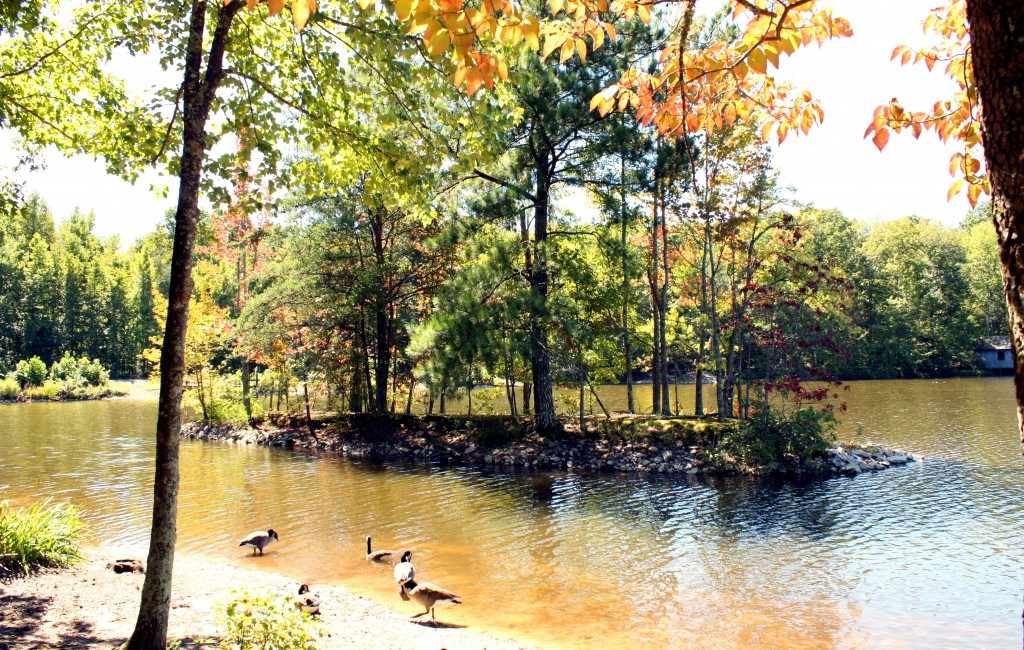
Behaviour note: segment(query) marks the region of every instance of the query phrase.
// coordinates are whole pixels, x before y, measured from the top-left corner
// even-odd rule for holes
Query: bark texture
[[[967,0],[967,13],[971,31],[971,44],[975,77],[982,105],[982,130],[985,146],[985,157],[991,180],[993,218],[997,232],[1014,359],[1014,371],[1018,419],[1018,432],[1024,445],[1024,317],[1024,195],[1024,122],[1020,119],[1024,111],[1024,3],[995,0]]]
[[[135,629],[127,644],[129,650],[165,650],[166,643],[176,531],[177,499],[180,478],[178,460],[185,345],[189,302],[193,285],[191,272],[199,211],[198,205],[201,175],[206,153],[205,128],[212,101],[223,75],[223,56],[232,19],[244,3],[238,0],[220,7],[208,58],[205,76],[201,74],[207,2],[195,0],[191,6],[183,88],[183,145],[169,292],[168,312],[160,366],[161,379],[156,432],[156,448],[153,513],[146,576],[142,589],[140,608]]]

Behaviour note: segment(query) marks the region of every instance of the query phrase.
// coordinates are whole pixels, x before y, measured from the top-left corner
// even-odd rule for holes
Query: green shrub
[[[103,386],[107,384],[109,379],[109,370],[103,367],[98,359],[89,360],[85,355],[77,359],[72,356],[70,352],[65,352],[60,360],[54,362],[50,370],[50,378],[71,387],[82,386]]]
[[[774,411],[757,412],[750,418],[739,423],[736,429],[722,437],[717,450],[727,452],[746,465],[765,465],[772,462],[779,462],[791,457],[806,459],[824,456],[830,444],[834,440],[835,416],[829,411],[818,411],[808,407],[796,412],[791,419],[780,418]]]
[[[0,502],[0,566],[15,575],[25,575],[39,568],[54,568],[70,566],[82,559],[79,548],[79,539],[83,524],[74,506],[65,504],[51,505],[47,499],[26,509],[11,510],[7,501]]]
[[[49,372],[49,376],[51,380],[67,384],[80,384],[82,380],[79,361],[72,356],[70,352],[65,351],[61,358],[53,363]]]
[[[0,380],[0,400],[17,400],[21,393],[21,388],[19,382],[12,376],[8,376]]]
[[[248,420],[243,404],[241,402],[231,401],[224,399],[220,399],[207,405],[207,421],[212,424],[220,425],[243,426],[247,424]]]
[[[43,382],[41,386],[35,386],[27,387],[24,392],[27,398],[33,400],[56,400],[60,398],[62,394],[62,384],[48,380]]]
[[[103,367],[99,359],[94,359],[90,362],[83,356],[79,362],[81,374],[87,385],[94,386],[103,386],[107,384],[109,380],[109,370]]]
[[[220,613],[219,618],[226,627],[226,632],[221,642],[222,647],[238,650],[308,650],[316,648],[316,640],[323,635],[323,627],[309,615],[297,608],[292,600],[269,592],[258,594],[243,590],[232,593],[232,597]]]
[[[32,386],[42,386],[47,376],[47,371],[46,364],[37,355],[28,360],[18,361],[15,372],[15,377],[23,389]]]

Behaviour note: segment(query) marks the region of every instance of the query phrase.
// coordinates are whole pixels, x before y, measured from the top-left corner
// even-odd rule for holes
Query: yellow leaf
[[[358,0],[359,7],[363,10],[373,7],[375,7],[375,0]]]
[[[307,4],[307,0],[292,0],[292,9],[294,25],[295,25],[296,32],[300,32],[307,24],[311,14],[309,5]]]
[[[500,59],[499,58],[497,72],[498,70],[498,77],[503,81],[507,80],[509,72],[508,73],[508,68],[504,60]]]
[[[396,0],[395,7],[396,15],[400,21],[408,20],[412,11],[412,0]]]
[[[539,37],[539,24],[538,19],[534,16],[527,16],[522,24],[523,35],[529,47],[535,51],[540,48]]]
[[[268,10],[270,16],[274,16],[279,13],[283,10],[285,4],[285,0],[268,0]]]
[[[542,58],[547,58],[551,53],[565,42],[565,35],[560,36],[550,35],[545,38],[544,47],[542,53]]]
[[[429,39],[427,46],[428,53],[432,56],[438,56],[446,51],[450,47],[451,43],[449,32],[445,29],[441,29]]]
[[[607,33],[608,37],[612,40],[617,40],[617,33],[614,25],[610,23],[605,23],[604,28]]]
[[[574,42],[570,39],[566,39],[562,46],[561,50],[559,63],[563,63],[572,57],[575,51]]]
[[[575,50],[579,53],[581,61],[585,61],[587,54],[587,46],[584,40],[576,37],[575,42]]]
[[[747,62],[750,69],[761,74],[766,74],[767,70],[767,59],[764,52],[759,49],[754,49],[747,58]]]
[[[947,201],[951,200],[955,196],[961,191],[965,182],[963,179],[958,179],[951,185],[947,193]]]
[[[564,6],[564,0],[550,0],[550,8],[553,16],[557,16],[562,10]]]
[[[599,28],[592,33],[593,40],[593,50],[596,50],[602,47],[605,39],[605,34],[603,30]]]

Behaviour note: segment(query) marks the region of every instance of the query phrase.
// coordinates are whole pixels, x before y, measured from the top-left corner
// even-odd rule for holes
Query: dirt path
[[[89,550],[87,561],[75,569],[52,573],[44,573],[0,584],[0,650],[59,648],[116,648],[130,635],[136,619],[143,576],[129,573],[117,574],[106,568],[107,563],[124,555],[114,551]],[[437,649],[441,648],[510,650],[525,647],[512,641],[500,640],[461,627],[417,623],[398,612],[355,595],[341,586],[313,585],[321,603],[322,621],[330,634],[317,645],[323,650],[342,648],[403,649]],[[201,558],[178,555],[175,560],[174,586],[169,627],[169,640],[182,640],[182,648],[216,648],[224,628],[216,621],[217,605],[227,599],[230,590],[248,587],[255,591],[270,589],[281,594],[294,595],[298,585],[292,580],[275,574],[243,569]]]

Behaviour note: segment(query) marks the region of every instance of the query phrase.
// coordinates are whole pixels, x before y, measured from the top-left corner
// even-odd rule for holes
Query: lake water
[[[378,546],[413,548],[418,575],[461,594],[464,605],[439,612],[442,620],[549,647],[602,648],[782,647],[789,648],[997,648],[1021,646],[1024,486],[1011,379],[852,382],[840,437],[870,440],[923,454],[924,462],[871,475],[801,483],[556,473],[517,475],[471,470],[372,464],[304,453],[188,442],[181,444],[182,482],[179,516],[179,550],[244,566],[269,569],[309,583],[339,583],[411,616],[418,608],[397,598],[388,567],[366,563],[364,535],[372,534]],[[0,483],[15,504],[47,496],[79,504],[89,525],[90,542],[133,548],[143,558],[149,523],[155,401],[137,399],[86,403],[0,405]],[[250,557],[236,542],[250,530],[274,527],[282,539],[263,557]]]

